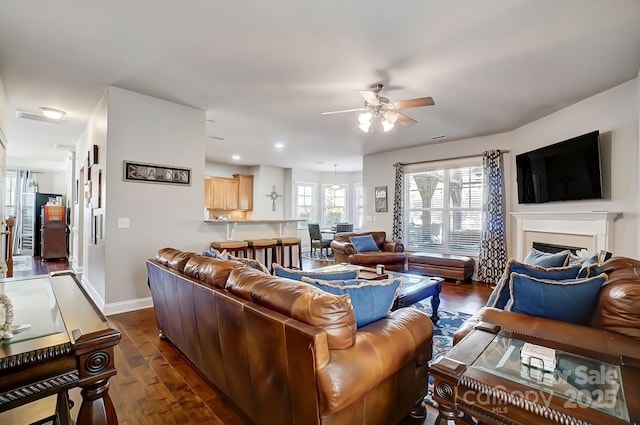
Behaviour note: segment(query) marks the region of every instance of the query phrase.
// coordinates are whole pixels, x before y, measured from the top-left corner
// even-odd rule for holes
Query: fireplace
[[[613,223],[623,214],[611,212],[532,212],[526,213],[516,212],[510,214],[516,218],[516,236],[515,255],[517,259],[522,260],[533,246],[534,242],[565,246],[576,248],[583,248],[593,254],[613,250]]]
[[[575,254],[579,251],[586,249],[588,249],[584,247],[580,247],[565,245],[556,244],[543,242],[538,242],[534,241],[532,244],[532,247],[537,250],[542,252],[554,254],[559,252],[568,250]]]

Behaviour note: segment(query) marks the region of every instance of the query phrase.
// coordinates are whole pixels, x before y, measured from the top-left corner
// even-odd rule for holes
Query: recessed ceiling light
[[[233,156],[232,154],[232,159],[236,161],[240,160],[241,159],[240,155],[234,154]]]
[[[41,107],[40,109],[44,116],[51,119],[58,120],[64,117],[66,114],[65,112],[59,109],[52,108],[46,107]]]
[[[275,147],[279,149],[285,148],[284,147],[284,143],[280,142],[276,142],[278,143],[275,143]]]

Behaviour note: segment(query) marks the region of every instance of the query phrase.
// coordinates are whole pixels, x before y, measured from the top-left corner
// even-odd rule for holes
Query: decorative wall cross
[[[272,202],[272,211],[275,211],[276,209],[276,202],[277,198],[281,198],[283,196],[282,195],[277,193],[276,190],[275,185],[274,185],[271,192],[265,195],[267,197],[271,198]]]

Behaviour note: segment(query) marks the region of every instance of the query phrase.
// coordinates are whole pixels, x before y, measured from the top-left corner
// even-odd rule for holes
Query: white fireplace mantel
[[[518,259],[522,260],[530,248],[526,241],[528,232],[586,236],[591,238],[591,246],[588,247],[591,252],[598,253],[602,250],[610,251],[613,247],[613,223],[623,214],[619,212],[595,211],[591,212],[514,212],[510,214],[516,219],[516,255]]]

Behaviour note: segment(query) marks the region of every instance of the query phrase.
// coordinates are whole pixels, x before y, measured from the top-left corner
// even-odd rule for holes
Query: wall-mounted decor
[[[75,183],[73,190],[73,202],[74,204],[78,204],[79,200],[79,180],[77,179],[76,178]]]
[[[379,186],[375,188],[375,212],[388,212],[387,193],[387,186]]]
[[[169,184],[187,185],[191,185],[191,170],[187,168],[182,168],[163,165],[149,164],[124,160],[123,163],[123,180],[126,181]]]
[[[89,153],[89,157],[90,165],[92,166],[98,164],[98,159],[99,159],[98,155],[99,151],[98,145],[93,145],[91,149],[90,147]]]
[[[92,187],[91,190],[91,207],[94,209],[103,207],[102,206],[101,198],[102,194],[102,171],[97,165],[93,165],[91,169],[92,178],[90,183]]]

